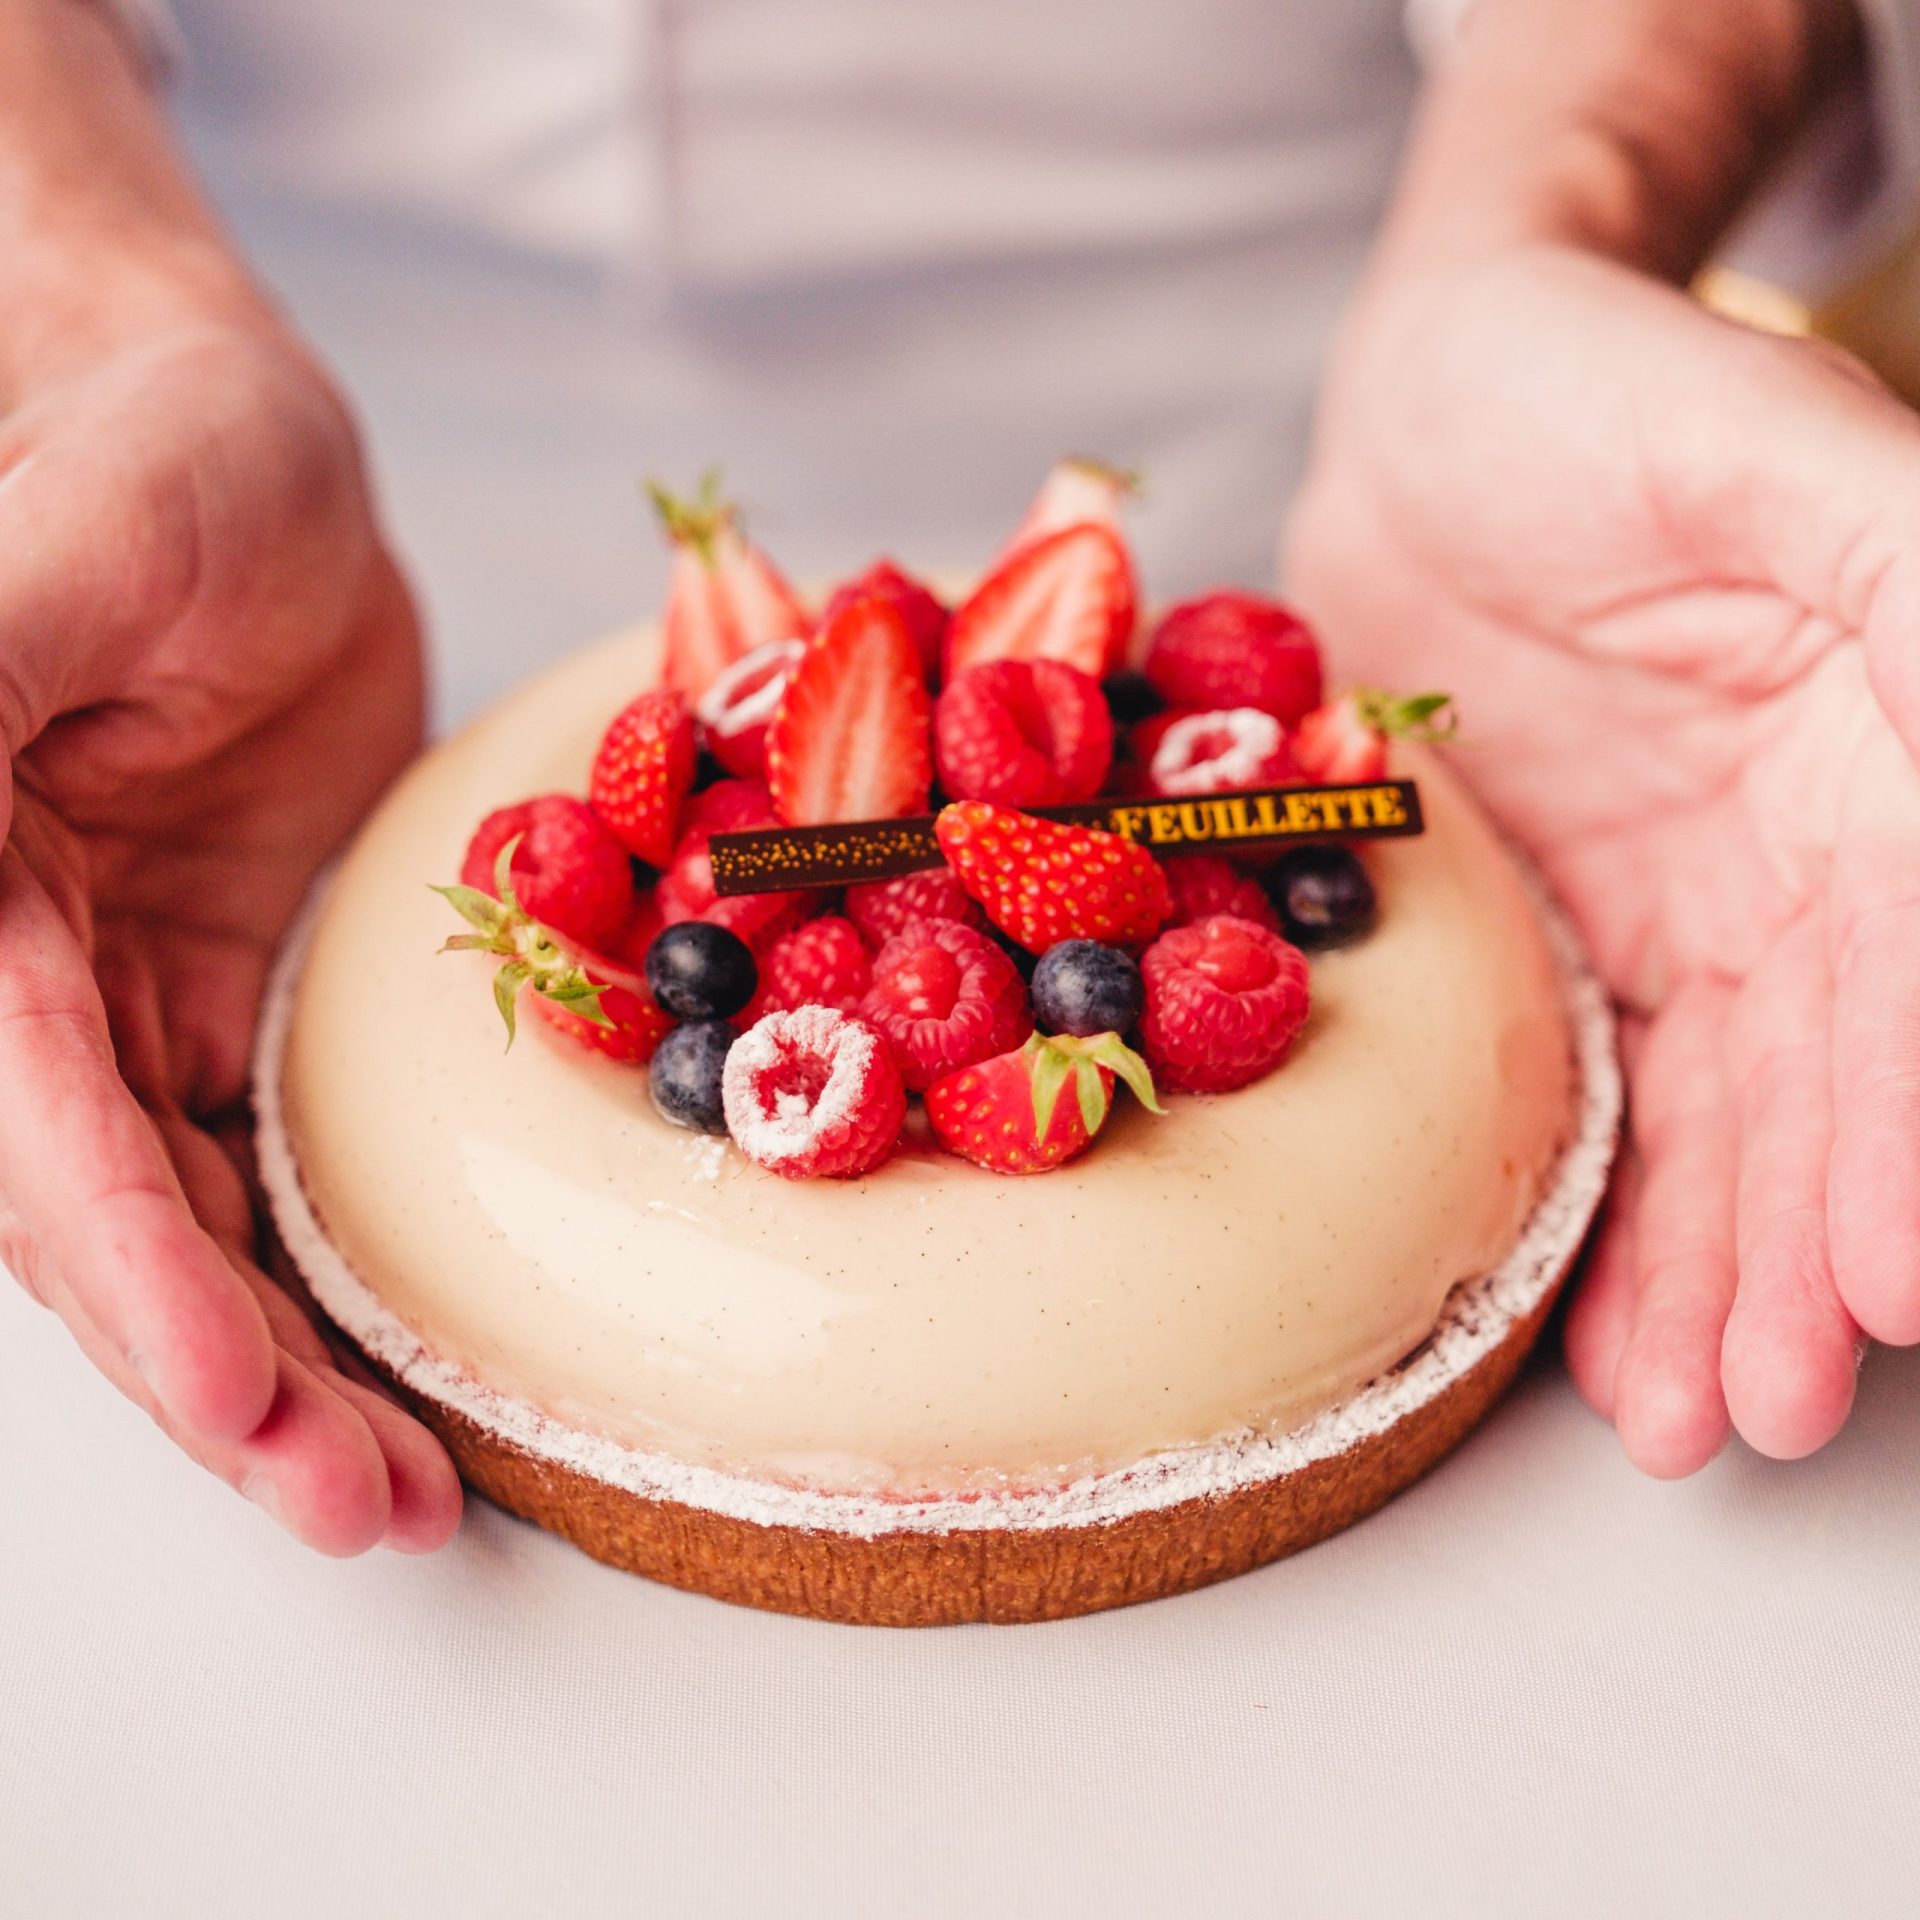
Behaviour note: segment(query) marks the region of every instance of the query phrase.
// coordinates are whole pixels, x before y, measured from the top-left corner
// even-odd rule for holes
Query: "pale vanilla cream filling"
[[[435,952],[455,920],[427,883],[453,878],[470,828],[495,805],[541,790],[580,789],[599,730],[656,669],[656,640],[640,632],[571,658],[422,761],[391,795],[347,856],[315,931],[293,1010],[281,1084],[288,1136],[312,1208],[346,1263],[426,1345],[482,1384],[589,1433],[700,1465],[814,1487],[920,1495],[1048,1485],[1242,1431],[1283,1431],[1388,1368],[1428,1336],[1451,1286],[1495,1267],[1518,1237],[1571,1122],[1568,1024],[1551,958],[1522,885],[1494,834],[1437,757],[1409,750],[1397,770],[1420,779],[1429,831],[1369,851],[1383,912],[1371,939],[1313,962],[1314,1013],[1293,1058],[1271,1078],[1229,1096],[1176,1098],[1161,1120],[1124,1101],[1091,1153],[1047,1176],[999,1179],[914,1141],[866,1180],[791,1182],[760,1170],[727,1145],[671,1129],[652,1112],[644,1072],[586,1057],[529,1020],[508,1054],[480,957]]]

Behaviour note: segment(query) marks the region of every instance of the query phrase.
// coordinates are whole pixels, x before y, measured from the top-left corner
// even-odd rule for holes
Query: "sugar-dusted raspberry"
[[[1111,713],[1095,679],[1060,661],[1000,659],[961,672],[940,694],[934,713],[935,754],[942,787],[951,798],[985,800],[1022,808],[1084,801],[1101,790],[1113,756],[1114,733]]]
[[[770,1012],[791,1010],[808,1005],[826,1006],[840,1012],[855,1012],[871,981],[871,954],[852,922],[838,915],[821,915],[790,930],[769,943],[759,958],[759,989],[742,1017],[742,1025],[751,1025]]]
[[[1214,855],[1194,854],[1164,858],[1161,863],[1174,904],[1169,926],[1184,926],[1222,913],[1249,920],[1276,933],[1283,932],[1280,918],[1263,885],[1224,858]]]
[[[921,920],[949,920],[972,926],[983,926],[986,920],[979,904],[971,897],[951,869],[943,865],[892,879],[849,886],[845,895],[845,912],[875,950],[905,928]]]
[[[806,647],[803,639],[789,638],[772,640],[739,658],[710,685],[694,710],[706,744],[716,760],[732,774],[758,780],[765,772],[767,730],[793,668]]]
[[[872,984],[858,1008],[862,1018],[885,1037],[909,1089],[922,1092],[940,1077],[1018,1046],[1033,1028],[1024,985],[1008,955],[982,932],[954,921],[925,921],[914,924],[889,940],[874,959]]]
[[[824,1007],[812,1006],[768,1015],[740,1037],[728,1054],[723,1076],[723,1102],[727,1129],[742,1152],[762,1166],[786,1178],[855,1177],[876,1167],[895,1147],[905,1120],[905,1090],[891,1053],[881,1036],[860,1020]]]
[[[714,890],[709,841],[714,834],[778,825],[767,787],[759,781],[721,780],[693,797],[686,809],[682,835],[658,884],[657,897],[665,925],[696,918],[726,927],[758,951],[820,904],[816,893],[785,892],[719,897]]]
[[[633,908],[633,869],[626,849],[585,802],[566,794],[549,794],[500,809],[486,817],[474,833],[463,860],[460,877],[463,885],[497,898],[497,862],[506,845],[517,840],[511,867],[512,887],[525,914],[591,949],[617,948]]]
[[[1220,1092],[1243,1086],[1273,1070],[1284,1059],[1308,1014],[1308,967],[1304,954],[1267,928],[1232,915],[1216,915],[1162,934],[1147,950],[1141,963],[1147,1003],[1141,1026],[1143,1049],[1161,1087],[1190,1092]]]
[[[1254,707],[1185,715],[1162,732],[1148,768],[1152,789],[1166,795],[1194,795],[1270,786],[1298,779],[1299,775],[1284,726],[1273,716]]]

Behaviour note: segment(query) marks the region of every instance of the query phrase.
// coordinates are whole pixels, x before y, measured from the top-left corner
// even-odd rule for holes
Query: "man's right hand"
[[[299,1308],[258,1266],[249,1194],[236,1164],[251,1034],[271,953],[313,875],[418,744],[423,696],[418,629],[408,594],[376,528],[353,429],[329,382],[240,271],[178,171],[122,46],[82,8],[0,1],[0,739],[0,1260],[65,1321],[93,1362],[195,1457],[324,1552],[438,1547],[458,1523],[459,1485],[439,1444],[370,1385],[341,1371]]]

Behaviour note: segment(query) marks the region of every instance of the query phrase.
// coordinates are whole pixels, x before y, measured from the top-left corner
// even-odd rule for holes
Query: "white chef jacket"
[[[630,477],[643,469],[683,478],[721,459],[795,569],[828,573],[891,546],[920,561],[965,561],[989,551],[1035,476],[1058,451],[1084,449],[1144,467],[1151,496],[1138,528],[1156,592],[1266,577],[1322,354],[1384,203],[1418,79],[1400,0],[235,0],[176,0],[182,120],[217,193],[295,306],[369,397],[428,545],[482,521],[485,534],[429,568],[443,597],[515,546],[557,617],[617,554],[626,600],[645,561]],[[1849,105],[1758,233],[1827,274],[1905,220],[1915,174],[1914,0],[1869,0],[1879,115]],[[1463,0],[1415,0],[1415,24],[1442,39]],[[497,619],[497,597],[475,594],[470,619]]]

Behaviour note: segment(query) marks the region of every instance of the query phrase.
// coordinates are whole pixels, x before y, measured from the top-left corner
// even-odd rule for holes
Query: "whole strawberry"
[[[844,1013],[856,1011],[868,989],[872,973],[872,957],[854,924],[839,915],[823,915],[804,922],[768,943],[759,957],[759,990],[739,1020],[748,1027],[770,1012],[792,1010],[805,1005],[822,1005]]]
[[[1386,778],[1389,739],[1404,738],[1430,742],[1450,738],[1456,726],[1449,696],[1438,692],[1399,697],[1375,690],[1359,688],[1308,714],[1300,723],[1293,740],[1294,755],[1306,779],[1326,784],[1363,784]]]
[[[719,675],[702,695],[695,712],[705,743],[716,760],[734,776],[756,779],[764,776],[767,729],[782,697],[792,669],[805,649],[805,643],[797,639],[773,640],[741,657]]]
[[[893,879],[856,884],[845,889],[845,911],[869,945],[876,950],[905,928],[920,920],[951,920],[974,926],[984,925],[984,914],[950,868],[944,866],[914,872]]]
[[[682,500],[653,482],[648,489],[673,550],[663,621],[667,683],[697,701],[733,661],[772,641],[805,637],[813,625],[805,607],[773,564],[745,537],[737,507],[720,496],[718,473],[708,473],[694,497]]]
[[[1161,862],[1173,902],[1169,926],[1181,926],[1222,914],[1248,920],[1276,934],[1283,933],[1280,917],[1265,888],[1257,880],[1217,855],[1194,854],[1170,857]]]
[[[1114,1077],[1124,1078],[1145,1106],[1162,1112],[1147,1065],[1112,1032],[1084,1039],[1035,1033],[1020,1047],[948,1074],[926,1091],[926,1113],[935,1136],[947,1150],[999,1174],[1026,1174],[1049,1171],[1085,1150],[1108,1116]]]
[[[693,782],[696,756],[692,714],[683,695],[670,688],[644,692],[620,711],[603,736],[590,772],[589,799],[595,811],[630,852],[657,868],[665,864],[675,842],[681,808]]]
[[[858,1006],[861,1017],[888,1041],[908,1089],[922,1092],[943,1076],[1018,1045],[1033,1028],[1024,983],[1008,956],[982,932],[949,920],[919,922],[889,940],[873,960],[870,986]]]
[[[889,559],[881,558],[863,574],[836,589],[822,613],[820,625],[825,626],[854,601],[875,596],[889,602],[899,614],[921,662],[923,675],[930,683],[938,678],[950,614],[948,607],[924,584],[904,572]]]
[[[714,833],[741,831],[778,825],[766,787],[757,781],[723,780],[697,794],[686,810],[682,833],[655,891],[664,924],[697,918],[725,927],[756,948],[793,925],[819,905],[819,895],[809,892],[769,892],[721,898],[715,893],[709,844]]]
[[[947,805],[936,818],[935,833],[948,864],[995,924],[1036,955],[1063,939],[1084,938],[1115,946],[1145,940],[1164,924],[1172,907],[1165,877],[1146,849],[1099,829],[1057,824],[987,802],[967,801]]]
[[[1147,949],[1140,963],[1147,1003],[1140,1027],[1144,1051],[1160,1084],[1177,1091],[1220,1092],[1242,1087],[1272,1071],[1285,1058],[1308,1015],[1309,970],[1304,954],[1263,925],[1229,915],[1218,915],[1167,931]]]
[[[576,957],[589,984],[598,989],[597,1019],[545,992],[536,993],[533,1004],[536,1014],[560,1036],[616,1062],[635,1065],[648,1063],[664,1038],[676,1022],[657,1005],[640,970],[606,955],[582,951]]]
[[[1278,601],[1239,591],[1219,591],[1169,608],[1155,630],[1145,661],[1145,674],[1153,688],[1170,706],[1206,710],[1256,707],[1291,727],[1322,701],[1321,655],[1312,631],[1298,615]]]
[[[855,1177],[873,1169],[893,1151],[905,1122],[906,1098],[899,1072],[883,1039],[857,1019],[821,1006],[768,1014],[739,1038],[727,1054],[722,1080],[725,1123],[738,1148],[758,1164],[786,1178]]]
[[[461,863],[460,878],[464,887],[495,897],[500,853],[512,846],[511,878],[518,905],[527,916],[595,951],[617,946],[634,906],[633,874],[628,852],[590,805],[568,794],[550,794],[500,809],[486,817],[474,833]]]
[[[981,799],[1023,808],[1088,800],[1101,791],[1112,759],[1114,737],[1111,713],[1097,681],[1077,668],[1055,661],[1000,660],[962,671],[940,694],[934,710],[934,748],[941,785],[951,799]]]
[[[1178,719],[1161,731],[1148,768],[1151,790],[1168,796],[1185,796],[1280,785],[1297,779],[1298,772],[1285,729],[1273,716],[1258,708],[1244,707],[1229,710],[1195,713]]]

